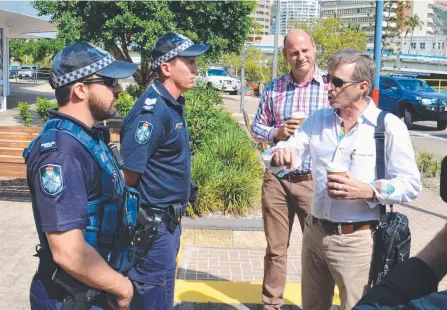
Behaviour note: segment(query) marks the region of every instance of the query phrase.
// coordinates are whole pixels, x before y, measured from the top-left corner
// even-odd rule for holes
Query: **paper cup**
[[[333,174],[341,175],[342,176],[346,176],[346,174],[348,170],[346,166],[342,163],[340,162],[330,162],[326,168],[327,172],[328,175]]]

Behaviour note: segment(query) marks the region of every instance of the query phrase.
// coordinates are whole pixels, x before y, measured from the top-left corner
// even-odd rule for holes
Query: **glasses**
[[[113,78],[92,78],[90,79],[86,79],[80,82],[87,83],[102,83],[108,87],[116,88],[119,84],[118,80]]]
[[[349,80],[345,81],[337,77],[333,76],[332,76],[329,74],[325,75],[324,74],[323,79],[324,83],[328,84],[330,83],[336,87],[341,87],[346,83],[360,83],[364,81],[351,81]]]

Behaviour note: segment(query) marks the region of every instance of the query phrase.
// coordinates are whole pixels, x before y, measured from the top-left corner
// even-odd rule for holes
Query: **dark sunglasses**
[[[90,78],[92,79],[86,79],[81,81],[84,83],[102,83],[107,86],[110,87],[114,88],[118,86],[119,84],[118,80],[117,79],[109,78]]]
[[[345,81],[341,79],[334,76],[332,76],[329,74],[325,75],[324,74],[323,79],[324,83],[328,84],[330,83],[336,87],[341,87],[346,83],[360,83],[364,81],[351,81],[349,80]]]

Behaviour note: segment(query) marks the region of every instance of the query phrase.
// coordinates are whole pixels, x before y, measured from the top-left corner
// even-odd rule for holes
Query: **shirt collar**
[[[309,83],[313,81],[313,80],[317,82],[319,84],[324,83],[322,77],[322,73],[321,71],[315,63],[314,68],[314,72],[311,81],[309,81]],[[290,70],[286,78],[288,84],[298,85],[298,84],[295,80],[292,74],[292,70],[291,72]],[[305,86],[309,85],[308,84],[304,85]]]
[[[177,100],[173,98],[173,97],[169,92],[157,78],[153,83],[153,87],[156,92],[162,97],[166,100],[170,102],[172,104],[178,106],[184,106],[185,102],[185,100],[183,96],[180,96]]]
[[[377,123],[377,118],[380,112],[380,111],[376,106],[372,98],[368,96],[365,99],[368,105],[361,115],[357,118],[359,123],[363,123],[365,120],[369,122],[376,127]],[[334,109],[328,109],[328,114],[334,114],[334,116],[339,118],[338,111],[339,113],[339,109],[338,109],[332,108]]]

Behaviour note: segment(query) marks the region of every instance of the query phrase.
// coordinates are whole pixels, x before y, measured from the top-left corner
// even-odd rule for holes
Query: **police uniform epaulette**
[[[155,90],[151,89],[151,91],[149,91],[147,96],[142,106],[142,110],[141,113],[154,113],[156,108],[156,105],[159,95]]]

